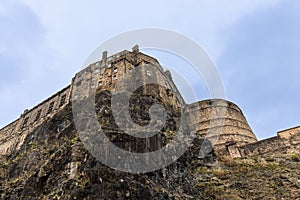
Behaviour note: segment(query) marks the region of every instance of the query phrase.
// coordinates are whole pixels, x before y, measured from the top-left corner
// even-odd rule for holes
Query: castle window
[[[40,118],[42,110],[41,109],[37,112],[36,117],[34,121],[36,121]]]
[[[100,74],[99,78],[101,78],[99,79],[103,78],[103,74]]]
[[[150,62],[144,60],[143,63],[145,66],[149,66],[150,64]]]
[[[147,75],[150,76],[152,75],[151,71],[147,69],[146,72]]]
[[[101,86],[102,86],[102,81],[99,81],[98,85]]]
[[[114,69],[114,73],[117,73],[118,72],[118,68],[116,66]]]
[[[54,102],[51,102],[48,109],[47,114],[51,113],[53,109],[54,105]]]
[[[115,74],[113,77],[114,81],[115,80],[117,79],[117,75]]]
[[[67,95],[63,95],[60,100],[60,102],[59,107],[63,106],[65,104],[66,96]]]
[[[82,81],[83,80],[81,80],[77,82],[76,85],[78,87],[81,85]]]
[[[29,117],[26,117],[23,122],[22,127],[22,128],[26,127],[28,123]]]
[[[168,96],[173,96],[172,91],[171,93],[171,89],[167,88],[169,89],[166,89],[166,90]]]

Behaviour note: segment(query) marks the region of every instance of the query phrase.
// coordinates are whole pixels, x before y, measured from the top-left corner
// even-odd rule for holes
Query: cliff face
[[[299,156],[300,142],[299,127],[280,132],[277,137],[258,142],[242,112],[236,105],[225,100],[208,100],[186,105],[175,85],[169,72],[165,72],[156,59],[141,53],[135,48],[133,52],[125,51],[109,57],[104,52],[102,60],[92,64],[78,73],[72,80],[72,84],[30,110],[26,110],[19,119],[0,130],[0,199],[300,199],[300,168]],[[137,157],[125,157],[115,153],[108,147],[110,143]],[[133,168],[159,166],[167,160],[176,160],[166,165],[150,170],[134,171]],[[140,127],[136,133],[155,133],[145,138],[129,134],[135,131],[135,126]],[[113,159],[117,167],[109,167],[107,162],[100,162],[98,156],[102,156],[106,160]],[[158,156],[147,156],[151,153],[165,148],[174,154],[153,154]],[[137,162],[143,153],[148,153],[143,163]],[[161,124],[156,131],[144,127],[155,127]],[[124,172],[124,166],[132,173]],[[115,102],[113,98],[115,94],[118,98]],[[82,135],[81,127],[86,130]]]
[[[300,183],[299,158],[296,154],[290,155],[270,155],[233,159],[229,157],[222,157],[216,158],[214,152],[210,152],[206,157],[200,159],[199,152],[204,141],[200,139],[195,139],[192,146],[175,162],[164,168],[153,172],[134,174],[118,171],[104,165],[96,160],[85,148],[74,126],[71,106],[69,103],[65,108],[43,123],[27,135],[21,148],[10,155],[1,157],[0,176],[0,191],[2,199],[296,199],[300,198]],[[101,107],[109,104],[110,98],[109,94],[98,93],[96,107],[98,111],[98,121],[104,125],[109,121],[107,131],[114,126],[109,106],[101,113]],[[112,142],[119,143],[121,147],[127,149],[129,144],[134,147],[134,151],[141,152],[151,149],[145,149],[144,141],[136,141],[128,144],[128,138],[121,142],[125,135],[115,129],[106,133]],[[147,114],[148,106],[140,107],[136,106],[137,99],[133,98],[130,108],[138,123],[146,123],[149,118]],[[163,138],[172,139],[172,130],[176,128],[176,117],[171,117],[168,124],[161,133]],[[176,116],[176,110],[170,108],[168,112],[171,116]],[[164,145],[168,140],[161,139],[158,145]],[[155,101],[155,99],[148,99],[149,105]],[[153,148],[159,148],[156,146],[149,146]],[[141,98],[140,94],[135,98]]]

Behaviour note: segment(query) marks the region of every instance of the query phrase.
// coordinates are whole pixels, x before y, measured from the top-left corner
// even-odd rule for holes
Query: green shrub
[[[296,162],[300,162],[300,159],[298,155],[297,154],[293,154],[290,156],[290,160]]]

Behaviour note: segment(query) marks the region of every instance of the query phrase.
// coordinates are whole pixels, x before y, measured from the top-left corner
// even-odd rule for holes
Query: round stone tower
[[[226,144],[230,144],[234,143],[238,146],[250,143],[257,142],[257,140],[241,110],[238,106],[231,102],[225,100],[217,99],[213,99],[196,102],[188,105],[185,111],[187,124],[191,133],[202,139],[206,138],[212,142],[216,150],[226,147]]]

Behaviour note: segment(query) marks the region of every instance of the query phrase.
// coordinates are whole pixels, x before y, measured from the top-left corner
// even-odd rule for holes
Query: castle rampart
[[[284,130],[277,132],[278,137],[279,137],[283,139],[288,139],[295,135],[296,135],[300,133],[300,126],[296,126],[298,127],[295,127]]]
[[[137,66],[142,66],[144,69],[144,76],[151,76],[156,79],[158,85],[159,85],[171,88],[170,91],[178,91],[178,90],[172,80],[169,71],[165,72],[156,59],[139,52],[138,46],[135,46],[131,52],[126,50],[111,56],[107,58],[107,52],[103,52],[102,59],[90,65],[76,74],[72,81],[71,85],[68,86],[31,109],[24,111],[20,118],[11,123],[0,130],[0,154],[8,154],[21,146],[28,133],[33,130],[48,118],[55,114],[71,101],[73,93],[73,100],[81,100],[89,96],[92,90],[106,90],[113,91],[116,81],[121,77],[128,73]],[[158,88],[158,95],[162,101],[166,99],[170,99],[170,95],[166,89]],[[181,107],[185,102],[178,92],[179,96],[172,96],[173,105],[177,105],[177,107]],[[146,64],[150,64],[155,67],[155,71],[146,70]],[[139,81],[143,81],[143,77],[134,77]],[[76,89],[80,89],[80,93],[76,94]],[[153,93],[156,90],[152,90]]]
[[[17,120],[6,126],[0,130],[0,154],[7,154],[14,150],[19,148],[23,142],[28,133],[41,124],[45,119],[49,118],[55,114],[58,110],[62,108],[69,103],[70,97],[70,86],[67,87],[50,97],[33,108],[29,110],[25,110]]]
[[[211,100],[201,101],[188,105],[186,113],[187,113],[187,123],[189,128],[192,133],[196,134],[196,136],[203,139],[205,138],[211,140],[217,140],[215,144],[215,148],[220,148],[224,147],[226,143],[231,142],[235,142],[239,146],[251,143],[257,142],[256,136],[255,136],[247,122],[241,110],[234,104],[228,101],[219,99],[213,99]]]
[[[300,151],[300,138],[299,129],[300,127],[295,127],[289,129],[278,132],[278,136],[273,137],[262,140],[255,143],[249,144],[239,147],[240,155],[246,157],[244,156],[261,155],[267,154],[282,153],[299,153]]]
[[[172,79],[171,73],[164,70],[156,59],[140,52],[138,46],[134,46],[131,52],[126,50],[108,57],[107,52],[103,52],[102,59],[90,65],[76,74],[72,80],[71,84],[33,108],[29,110],[24,111],[20,118],[11,123],[0,130],[0,155],[6,155],[20,148],[28,134],[33,131],[47,119],[51,118],[73,100],[80,101],[90,96],[92,91],[124,92],[127,88],[119,88],[115,91],[116,82],[122,78],[131,78],[128,82],[127,86],[134,88],[139,83],[145,83],[145,80],[150,77],[155,83],[154,85],[142,87],[142,94],[154,97],[157,102],[166,103],[168,111],[176,115],[179,110],[183,107],[186,123],[191,133],[202,139],[216,140],[215,147],[215,151],[224,152],[234,157],[238,157],[277,152],[299,152],[300,148],[300,126],[278,132],[276,137],[269,138],[261,141],[257,141],[256,137],[239,107],[231,102],[219,99],[213,99],[196,102],[186,106],[185,102]],[[130,74],[137,65],[141,67],[142,72],[140,76],[134,76]],[[143,100],[148,101],[147,98],[136,98],[135,106],[139,107]],[[150,64],[154,68],[149,68]]]

